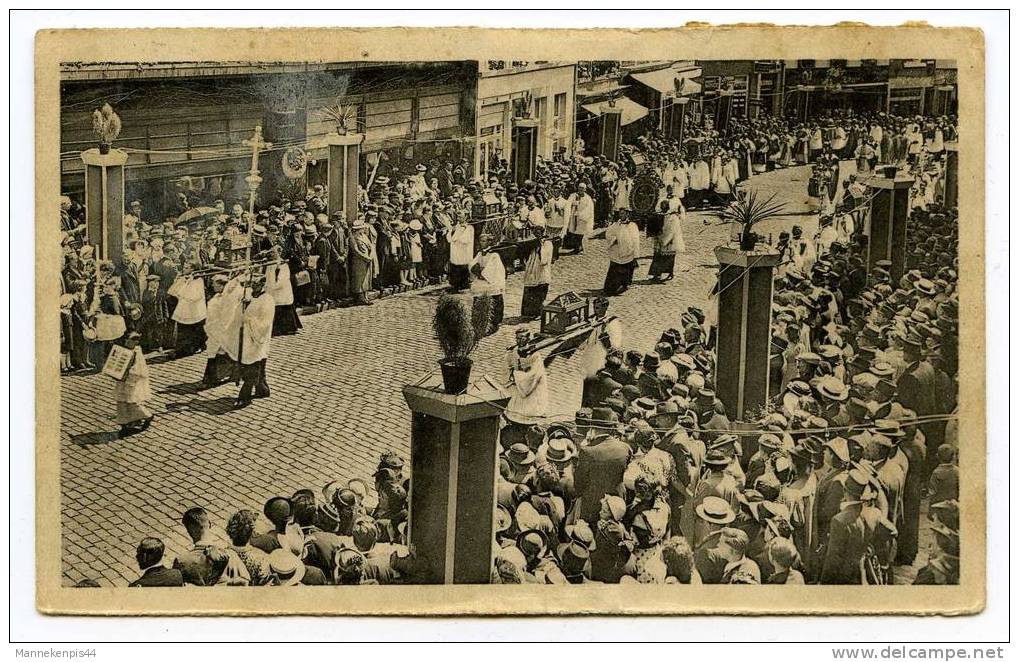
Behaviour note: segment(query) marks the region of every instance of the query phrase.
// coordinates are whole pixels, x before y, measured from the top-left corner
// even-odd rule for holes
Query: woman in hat
[[[604,495],[601,500],[594,528],[594,543],[590,550],[591,576],[593,580],[608,583],[618,583],[623,576],[634,576],[634,561],[632,553],[636,543],[622,522],[626,512],[626,505],[623,499],[614,495]]]
[[[379,262],[376,250],[376,240],[374,228],[368,225],[363,216],[358,215],[352,224],[349,240],[350,272],[351,276],[350,281],[351,291],[354,296],[357,305],[372,305],[367,298],[367,293],[372,289],[373,281],[379,276]]]
[[[424,276],[422,240],[421,232],[424,227],[419,219],[413,217],[407,225],[403,235],[403,241],[407,267],[401,276],[406,280],[408,285],[419,287]]]
[[[662,556],[663,542],[667,532],[669,516],[667,510],[650,509],[642,512],[633,520],[632,529],[635,544],[632,557],[635,577],[640,584],[662,584],[666,582],[667,568]]]
[[[116,422],[122,426],[118,436],[123,438],[148,429],[155,415],[144,405],[151,396],[148,368],[140,346],[140,333],[132,332],[124,336],[121,345],[133,353],[130,365],[123,378],[117,381],[115,388],[117,411]]]

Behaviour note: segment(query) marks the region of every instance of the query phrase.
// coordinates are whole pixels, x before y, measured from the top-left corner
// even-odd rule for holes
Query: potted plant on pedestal
[[[100,109],[95,110],[92,117],[93,131],[97,140],[100,154],[109,154],[112,143],[119,135],[122,128],[122,124],[120,118],[108,103],[103,105]]]
[[[738,193],[736,198],[722,213],[722,218],[727,221],[737,223],[740,227],[740,234],[739,243],[740,249],[749,252],[755,249],[758,237],[753,231],[754,225],[765,220],[784,215],[785,211],[785,204],[773,202],[777,194],[773,194],[764,201],[754,189],[742,193]]]
[[[345,105],[337,101],[335,106],[324,108],[318,112],[324,118],[335,123],[336,133],[339,135],[345,135],[351,130],[356,130],[357,118],[357,108],[351,104]]]
[[[469,311],[462,297],[446,294],[439,298],[432,322],[433,329],[443,353],[443,358],[439,362],[446,394],[458,395],[464,392],[469,382],[472,365],[471,355],[480,341],[487,333],[491,318],[492,310],[491,298],[486,295],[475,297]]]

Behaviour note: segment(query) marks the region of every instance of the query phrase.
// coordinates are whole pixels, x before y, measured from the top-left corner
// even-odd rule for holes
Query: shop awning
[[[669,67],[668,68],[651,71],[629,74],[630,77],[644,85],[653,89],[664,95],[668,94],[680,96],[685,95],[693,95],[699,93],[701,89],[701,85],[692,79],[699,77],[702,72],[702,68],[691,68]]]
[[[620,97],[615,100],[616,107],[622,109],[621,124],[627,125],[642,119],[649,114],[649,110],[643,106],[626,97]],[[605,102],[581,105],[584,110],[594,115],[601,115],[605,109],[609,107],[609,102]]]

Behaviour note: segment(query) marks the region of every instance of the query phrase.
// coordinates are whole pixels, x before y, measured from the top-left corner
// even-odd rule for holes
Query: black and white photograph
[[[878,595],[921,596],[930,612],[980,609],[983,598],[982,358],[969,362],[959,336],[982,337],[982,267],[961,260],[961,232],[981,232],[982,175],[959,170],[983,135],[966,134],[983,107],[959,94],[982,71],[917,39],[907,57],[820,58],[727,59],[693,49],[650,49],[646,59],[507,59],[322,57],[207,59],[196,35],[196,57],[61,59],[50,76],[59,86],[59,161],[41,162],[60,186],[37,221],[38,280],[57,296],[38,299],[59,326],[59,354],[39,346],[38,378],[54,397],[52,488],[60,502],[48,521],[60,561],[39,566],[40,577],[88,614],[90,590],[125,588],[123,605],[160,606],[132,590],[175,587],[174,609],[203,611],[230,599],[254,609],[294,590],[312,605],[338,594],[384,601],[390,586],[486,585],[480,614],[521,585],[534,595],[654,595],[654,610],[739,609],[746,594],[758,611],[799,609],[788,596],[807,596],[810,609],[855,612],[917,608]]]
[[[61,413],[64,582],[76,585],[182,586],[401,583],[957,583],[959,575],[957,432],[957,87],[953,61],[897,60],[298,63],[65,63],[61,71]]]

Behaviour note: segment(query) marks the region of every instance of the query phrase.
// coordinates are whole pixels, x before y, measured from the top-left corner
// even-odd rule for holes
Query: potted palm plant
[[[762,221],[781,216],[785,214],[785,204],[774,202],[776,193],[764,200],[754,189],[742,193],[738,193],[736,198],[722,213],[722,218],[727,221],[739,224],[740,228],[740,250],[751,251],[755,249],[758,237],[753,231],[753,227]]]
[[[349,130],[356,130],[357,116],[357,108],[351,104],[345,105],[337,102],[335,106],[320,109],[319,114],[326,119],[331,120],[335,125],[337,135],[346,135]]]
[[[446,294],[439,298],[432,322],[433,329],[442,351],[443,357],[439,362],[446,393],[456,395],[464,393],[469,382],[472,365],[470,356],[476,348],[481,338],[486,336],[491,319],[492,309],[491,297],[486,295],[475,297],[469,311],[462,297]]]
[[[92,116],[93,131],[98,143],[100,154],[108,154],[111,148],[112,142],[118,137],[122,127],[121,120],[110,104],[106,103],[99,109],[95,110]]]

